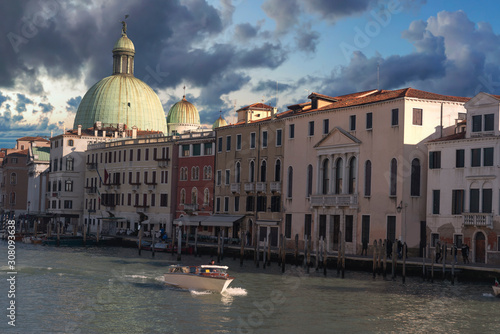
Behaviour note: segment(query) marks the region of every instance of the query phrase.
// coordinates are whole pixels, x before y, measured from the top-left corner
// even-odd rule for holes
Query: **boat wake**
[[[223,295],[232,296],[246,296],[248,293],[246,289],[239,287],[229,287],[224,291],[222,293]]]
[[[124,277],[131,278],[138,278],[143,279],[147,279],[150,278],[144,275],[124,275]]]
[[[190,292],[192,296],[207,295],[213,294],[213,292],[204,290],[204,291],[193,290],[189,290],[189,292]]]

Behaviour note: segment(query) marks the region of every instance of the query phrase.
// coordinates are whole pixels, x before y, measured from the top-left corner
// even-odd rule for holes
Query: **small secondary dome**
[[[197,109],[193,104],[186,100],[185,96],[183,96],[182,100],[174,104],[170,109],[168,113],[167,120],[168,127],[171,134],[178,134],[188,130],[192,130],[200,128],[200,118],[199,113]]]
[[[221,114],[220,116],[213,124],[212,128],[213,130],[219,127],[227,126],[228,123],[226,121],[222,116]]]

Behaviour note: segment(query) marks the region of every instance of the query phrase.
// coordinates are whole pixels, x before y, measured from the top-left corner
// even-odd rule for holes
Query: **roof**
[[[29,136],[25,136],[27,137],[22,137],[17,139],[17,141],[26,141],[30,142],[37,141],[48,142],[50,141],[44,138],[39,136],[35,137]]]
[[[436,142],[449,141],[456,140],[465,139],[466,130],[462,132],[456,133],[454,134],[439,138],[431,140],[428,141],[428,143]]]
[[[249,105],[245,107],[239,109],[238,111],[249,110],[258,109],[262,109],[266,110],[268,109],[272,109],[274,108],[270,106],[263,103],[256,103]]]
[[[40,161],[50,161],[50,147],[38,147],[36,146],[32,148],[33,160]]]

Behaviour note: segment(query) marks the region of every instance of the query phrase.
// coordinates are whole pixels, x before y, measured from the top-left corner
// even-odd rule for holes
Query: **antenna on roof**
[[[184,92],[183,97],[187,96],[186,95],[186,87],[184,84],[183,88]]]
[[[377,90],[379,90],[379,77],[380,63],[377,63]]]

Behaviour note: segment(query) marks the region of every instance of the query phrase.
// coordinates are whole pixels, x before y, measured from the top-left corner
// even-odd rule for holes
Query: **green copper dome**
[[[167,122],[169,125],[174,123],[179,124],[200,125],[200,118],[199,113],[196,107],[192,103],[188,102],[184,96],[182,100],[174,104],[170,109],[167,118]]]
[[[212,129],[215,129],[219,127],[227,126],[227,123],[225,119],[221,116],[213,123]]]
[[[160,131],[167,134],[167,129],[163,107],[157,95],[147,84],[131,75],[121,74],[116,74],[103,79],[90,88],[82,100],[78,108],[74,123],[74,128],[77,129],[78,125],[82,125],[83,129],[93,127],[97,121],[101,121],[103,127],[110,126],[116,127],[119,123],[126,124],[129,130],[135,125],[138,129],[144,130]]]
[[[79,124],[84,129],[92,127],[99,121],[103,127],[116,127],[121,123],[129,129],[135,126],[140,130],[160,131],[167,134],[167,126],[163,107],[156,93],[144,82],[133,76],[135,48],[133,44],[126,34],[126,25],[123,21],[122,37],[115,44],[113,51],[113,75],[102,79],[89,89],[80,103],[75,119],[73,128],[77,129]]]

